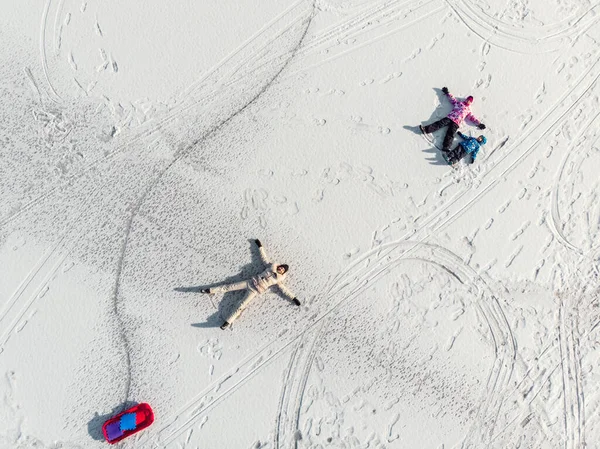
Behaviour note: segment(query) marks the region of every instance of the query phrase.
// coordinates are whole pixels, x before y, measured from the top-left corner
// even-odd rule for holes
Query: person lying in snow
[[[446,157],[449,164],[453,165],[457,163],[468,153],[471,157],[470,165],[474,162],[477,155],[482,145],[486,144],[487,140],[485,136],[481,135],[476,138],[468,136],[458,131],[458,135],[464,140],[457,145],[454,149],[447,153]]]
[[[241,290],[246,290],[246,293],[242,301],[235,310],[234,309],[221,326],[221,329],[225,329],[238,318],[241,313],[256,296],[263,293],[272,286],[277,285],[281,293],[299,307],[301,303],[287,287],[283,283],[289,269],[288,265],[284,264],[275,264],[270,262],[263,247],[261,242],[257,239],[255,242],[259,249],[261,260],[267,267],[264,271],[248,280],[207,289],[200,290],[201,292],[210,294]]]
[[[442,152],[448,152],[452,144],[456,132],[466,118],[483,130],[487,127],[477,119],[470,111],[470,106],[473,101],[473,97],[469,96],[463,101],[459,101],[449,92],[447,87],[443,87],[442,90],[446,95],[453,106],[452,110],[447,117],[425,126],[421,125],[419,127],[423,134],[428,134],[438,130],[444,127],[448,127],[443,143],[442,148]]]

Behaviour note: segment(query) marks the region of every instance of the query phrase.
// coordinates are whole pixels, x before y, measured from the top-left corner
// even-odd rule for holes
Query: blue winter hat
[[[481,144],[483,145],[487,143],[487,138],[485,136],[481,135],[479,136],[481,139]]]

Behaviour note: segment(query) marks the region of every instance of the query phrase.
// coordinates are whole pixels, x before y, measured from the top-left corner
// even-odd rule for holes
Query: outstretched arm
[[[476,125],[481,125],[481,123],[479,119],[471,113],[470,113],[465,117],[468,119]],[[480,128],[483,129],[485,128]]]
[[[457,101],[454,96],[450,93],[447,87],[443,87],[442,90],[442,91],[448,98],[452,105],[454,105],[458,102]]]
[[[283,283],[282,283],[277,284],[277,285],[282,295],[287,298],[294,302],[297,306],[301,304],[300,302],[295,296]]]
[[[260,241],[261,240],[256,239],[255,242],[259,249],[260,256],[262,261],[265,265],[270,265],[271,262],[270,261],[262,244]]]
[[[462,133],[463,132],[458,131],[457,133],[459,136],[461,138],[465,140],[469,138],[469,137]]]

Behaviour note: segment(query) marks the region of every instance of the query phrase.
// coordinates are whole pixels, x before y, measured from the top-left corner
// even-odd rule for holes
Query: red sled
[[[120,413],[106,421],[102,427],[103,434],[106,440],[110,444],[114,444],[144,429],[152,424],[154,420],[154,414],[149,404],[145,403],[141,403],[130,408]]]

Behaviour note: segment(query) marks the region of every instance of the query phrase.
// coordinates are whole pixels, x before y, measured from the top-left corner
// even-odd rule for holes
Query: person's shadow
[[[427,139],[432,141],[429,147],[423,150],[426,153],[431,156],[426,158],[432,165],[449,165],[443,157],[441,151],[446,130],[446,128],[442,129],[426,136]],[[422,123],[424,125],[432,123],[442,118],[447,116],[451,109],[451,105],[448,99],[441,89],[433,88],[434,91],[437,95],[440,102],[440,106],[434,110],[429,119]],[[418,125],[414,126],[406,125],[403,128],[421,136],[423,135]]]
[[[137,402],[128,401],[114,408],[112,412],[106,414],[100,415],[96,412],[94,417],[89,421],[87,425],[88,429],[88,433],[92,439],[99,441],[104,441],[105,439],[102,431],[102,427],[105,422],[110,418],[125,410],[126,410],[138,404]]]
[[[247,280],[253,276],[258,274],[264,270],[265,266],[260,257],[259,249],[253,239],[248,239],[252,260],[252,262],[242,267],[239,274],[227,278],[222,282],[196,286],[178,287],[174,288],[175,291],[186,293],[199,293],[203,289],[215,287],[226,284]],[[207,318],[206,322],[198,323],[192,323],[191,326],[201,328],[209,328],[220,327],[224,321],[224,317],[228,315],[242,300],[245,294],[245,290],[238,290],[224,293],[219,303],[218,310]],[[202,295],[208,296],[206,293]]]

